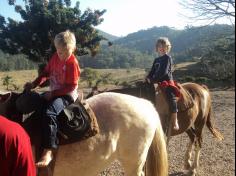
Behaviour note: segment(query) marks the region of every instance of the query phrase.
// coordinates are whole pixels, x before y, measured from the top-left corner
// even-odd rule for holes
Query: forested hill
[[[119,37],[115,36],[100,30],[98,30],[100,35],[101,35],[109,40],[109,41],[113,41],[119,39]]]
[[[229,25],[211,25],[213,26],[199,27],[188,27],[183,30],[179,30],[165,26],[161,27],[154,27],[146,30],[142,30],[128,35],[126,37],[120,38],[106,33],[100,30],[100,35],[102,35],[114,44],[110,46],[105,42],[103,41],[100,52],[94,57],[87,55],[79,58],[80,64],[82,68],[86,67],[99,68],[150,68],[151,65],[155,56],[155,51],[154,49],[157,38],[164,36],[168,37],[172,44],[171,56],[173,57],[175,63],[179,63],[185,61],[199,60],[199,58],[210,57],[205,59],[211,59],[216,58],[219,60],[225,60],[225,56],[231,58],[230,65],[235,64],[231,62],[235,55],[235,48],[234,50],[235,42],[235,28]],[[0,70],[28,69],[32,68],[32,62],[23,59],[24,55],[18,55],[14,56],[8,55],[0,51]],[[21,60],[20,64],[16,64]]]
[[[165,26],[161,27],[154,27],[146,30],[142,30],[128,35],[125,37],[114,40],[114,37],[110,38],[109,39],[109,35],[106,35],[107,39],[112,41],[113,45],[109,47],[107,44],[103,45],[101,51],[93,58],[89,56],[81,57],[80,62],[83,67],[102,68],[132,68],[130,67],[147,68],[153,63],[153,59],[156,55],[155,50],[155,43],[157,39],[162,36],[165,36],[169,38],[172,44],[171,56],[173,57],[175,63],[181,63],[179,62],[198,60],[209,54],[208,52],[217,53],[217,58],[222,59],[221,55],[225,52],[230,53],[235,53],[233,48],[231,47],[235,45],[235,40],[234,27],[227,25],[211,25],[213,26],[197,27],[188,27],[183,30],[179,30],[171,28]],[[220,49],[225,51],[219,54]],[[217,47],[218,51],[214,52]]]
[[[172,44],[172,55],[174,55],[176,61],[179,62],[190,59],[194,57],[200,57],[204,54],[214,45],[222,39],[226,40],[230,38],[234,38],[235,28],[229,25],[211,25],[213,26],[199,27],[190,27],[183,30],[179,30],[165,26],[161,27],[154,27],[146,30],[142,30],[128,35],[125,37],[117,39],[114,43],[123,47],[137,50],[143,53],[153,54],[156,40],[160,37],[164,36],[169,38]]]
[[[192,77],[201,77],[201,79],[209,79],[213,80],[217,79],[222,80],[226,80],[231,83],[233,83],[235,79],[235,27],[228,25],[211,25],[213,26],[197,27],[189,27],[182,30],[178,30],[167,27],[154,27],[147,30],[143,30],[130,34],[125,37],[114,40],[112,46],[103,45],[101,52],[94,57],[93,58],[89,56],[80,57],[80,63],[82,67],[103,68],[150,68],[155,56],[155,45],[157,38],[164,36],[169,38],[172,44],[171,56],[174,58],[174,64],[189,61],[195,61],[198,63],[194,69],[194,73]],[[191,76],[190,72],[187,76]],[[191,79],[187,81],[195,81]]]

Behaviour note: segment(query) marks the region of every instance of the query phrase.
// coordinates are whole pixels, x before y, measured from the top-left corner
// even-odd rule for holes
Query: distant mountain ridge
[[[124,37],[118,37],[102,31],[99,31],[101,35],[108,39],[101,42],[101,49],[96,56],[87,55],[78,57],[81,68],[86,68],[86,67],[102,69],[106,68],[109,69],[124,68],[128,69],[133,68],[143,68],[148,71],[152,65],[154,57],[157,57],[155,50],[155,45],[157,38],[164,36],[168,37],[172,44],[171,55],[174,61],[174,64],[191,61],[201,63],[197,66],[199,71],[193,70],[199,76],[202,72],[206,75],[211,75],[211,79],[217,77],[221,77],[221,79],[230,80],[234,80],[235,70],[235,27],[228,25],[210,25],[212,26],[200,27],[188,27],[182,30],[179,30],[165,26],[159,27],[155,27],[145,30],[141,30],[137,32],[129,34]],[[24,55],[20,55],[12,56],[0,51],[0,70],[30,69],[37,67],[28,62]],[[111,41],[114,44],[110,45],[107,41]]]
[[[172,53],[177,53],[184,52],[187,50],[192,50],[196,48],[203,43],[207,45],[216,40],[225,36],[234,36],[235,30],[233,26],[227,25],[221,25],[217,24],[203,27],[191,27],[180,30],[166,26],[157,27],[153,27],[145,30],[141,30],[133,33],[131,33],[124,37],[118,37],[110,34],[103,31],[99,31],[101,35],[102,35],[110,41],[111,41],[116,45],[134,50],[137,50],[143,53],[153,54],[156,41],[160,37],[168,37],[172,44]]]
[[[114,35],[110,34],[100,30],[98,30],[100,35],[101,35],[110,41],[113,41],[118,39],[121,38]]]
[[[117,37],[109,34],[105,32],[101,31],[101,34],[114,44],[108,45],[107,41],[102,41],[101,51],[93,58],[90,56],[86,56],[81,58],[81,65],[85,67],[100,68],[129,68],[133,67],[138,68],[147,68],[151,67],[153,60],[156,56],[155,47],[156,40],[160,37],[167,37],[170,39],[172,46],[171,52],[170,54],[174,60],[174,63],[177,63],[189,61],[196,61],[198,60],[210,52],[215,53],[214,49],[218,48],[221,49],[225,47],[230,45],[234,46],[235,40],[235,28],[229,25],[212,25],[204,27],[188,27],[182,30],[179,30],[165,26],[159,27],[153,27],[149,29],[145,30],[141,30],[137,32],[129,34],[124,37]]]
[[[167,37],[169,38],[171,42],[173,47],[172,50],[174,53],[179,52],[181,52],[191,48],[195,48],[201,43],[209,43],[223,36],[229,36],[234,34],[234,29],[232,26],[228,25],[210,25],[212,26],[187,28],[183,30],[179,30],[165,26],[159,27],[153,27],[149,29],[145,30],[141,30],[137,32],[129,34],[125,37],[119,38],[114,41],[115,44],[127,47],[131,49],[134,49],[151,54],[154,50],[156,40],[160,37]]]

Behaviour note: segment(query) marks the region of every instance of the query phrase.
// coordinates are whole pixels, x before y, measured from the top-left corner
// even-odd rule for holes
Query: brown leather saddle
[[[63,110],[63,111],[59,116],[59,128],[58,133],[60,140],[60,145],[61,145],[78,141],[86,139],[99,133],[99,128],[96,117],[92,110],[86,102],[81,103],[80,101],[76,101],[76,102],[72,104]]]
[[[86,102],[85,100],[84,102],[80,96],[75,102],[67,107],[59,114],[58,119],[58,131],[59,145],[63,145],[86,139],[99,133],[99,128],[96,117],[92,110]],[[23,124],[25,124],[24,126],[30,130],[28,130],[29,134],[31,129],[37,126],[38,128],[40,121],[40,114],[37,110],[40,106],[41,97],[38,93],[34,92],[29,92],[24,94],[23,94],[16,100],[16,104],[19,110],[27,117]],[[28,118],[27,116],[28,113]]]

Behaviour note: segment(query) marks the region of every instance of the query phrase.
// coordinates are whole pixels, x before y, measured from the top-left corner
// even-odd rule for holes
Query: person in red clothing
[[[30,140],[28,135],[25,131],[19,124],[9,120],[4,117],[0,115],[0,175],[3,176],[36,176],[36,170],[34,161],[32,153]]]
[[[24,90],[28,91],[39,86],[49,79],[50,83],[50,90],[42,94],[43,99],[47,101],[46,102],[42,109],[43,146],[44,148],[43,154],[40,160],[35,165],[39,167],[44,167],[49,164],[53,157],[53,149],[56,149],[58,141],[57,138],[57,128],[58,124],[57,117],[63,109],[72,103],[77,99],[78,95],[77,89],[78,87],[78,82],[80,75],[80,70],[78,62],[76,58],[73,53],[76,47],[76,42],[75,35],[68,30],[55,35],[54,44],[56,49],[56,53],[52,56],[42,73],[32,82],[27,82],[24,86]]]

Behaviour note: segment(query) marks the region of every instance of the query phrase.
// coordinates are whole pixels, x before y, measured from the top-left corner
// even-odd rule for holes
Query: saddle
[[[180,113],[181,112],[185,111],[193,107],[194,105],[194,101],[192,96],[189,92],[189,91],[184,88],[180,83],[177,83],[178,87],[179,87],[180,95],[181,95],[179,99],[177,101],[177,107]]]
[[[76,101],[76,102],[72,104],[65,108],[61,114],[59,116],[59,126],[58,135],[60,143],[60,145],[62,145],[86,139],[95,135],[99,132],[99,128],[96,117],[92,110],[89,106],[85,101],[81,102],[80,101]]]
[[[183,112],[193,107],[194,105],[194,101],[192,96],[189,92],[189,91],[184,88],[180,83],[176,83],[179,90],[178,90],[180,95],[177,99],[177,107],[179,112]],[[158,86],[156,90],[159,92],[163,93],[165,98],[167,99],[166,95],[165,94],[164,88],[160,86]]]
[[[99,128],[96,117],[94,113],[87,103],[79,97],[76,101],[67,107],[59,114],[58,119],[58,133],[59,145],[63,145],[86,139],[95,135],[99,132]],[[21,110],[25,117],[24,123],[27,124],[26,126],[31,129],[37,126],[40,122],[40,112],[35,110],[40,109],[40,101],[42,105],[42,99],[38,93],[34,92],[28,92],[20,95],[16,102],[17,109]]]

